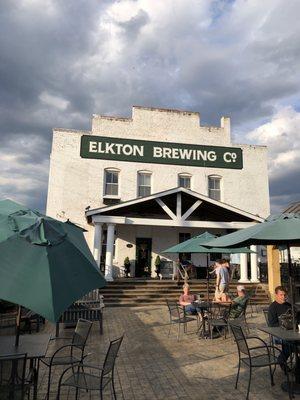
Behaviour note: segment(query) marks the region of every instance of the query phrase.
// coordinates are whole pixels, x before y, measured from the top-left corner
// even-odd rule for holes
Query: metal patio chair
[[[217,330],[221,337],[224,332],[224,338],[225,340],[227,331],[229,336],[230,333],[229,323],[233,323],[237,325],[244,326],[249,335],[250,331],[247,321],[246,316],[248,303],[248,299],[244,305],[239,314],[233,317],[230,314],[234,307],[233,305],[222,306],[222,304],[219,305],[219,314],[213,313],[211,317],[208,321],[210,328],[210,336],[212,340],[213,334],[213,329]]]
[[[246,399],[248,400],[249,396],[252,374],[252,369],[257,368],[268,367],[272,386],[274,386],[274,375],[276,367],[279,363],[277,359],[281,351],[279,348],[269,345],[262,339],[256,336],[251,336],[245,337],[242,327],[231,322],[229,324],[237,346],[239,359],[237,376],[236,378],[235,389],[237,389],[241,365],[248,367],[250,371]],[[249,339],[259,341],[260,345],[259,346],[249,347],[248,342]],[[287,374],[287,378],[289,390],[289,398],[292,399],[292,393],[288,373]],[[285,366],[286,368],[286,361]]]
[[[171,328],[173,325],[177,325],[178,327],[177,340],[179,340],[180,336],[180,328],[182,324],[184,328],[184,333],[187,333],[187,323],[190,322],[195,321],[195,318],[188,316],[186,316],[184,307],[179,306],[177,302],[166,299],[166,301],[169,313],[170,323],[169,329],[168,336],[170,335]]]
[[[82,362],[84,355],[85,346],[92,326],[92,322],[84,319],[79,319],[76,326],[75,330],[71,339],[71,343],[62,346],[55,351],[51,356],[41,359],[41,362],[49,368],[48,379],[47,394],[46,399],[49,399],[51,379],[51,374],[53,366],[64,366],[69,365],[73,366]],[[70,340],[70,338],[58,337],[60,338],[53,338],[50,340]]]
[[[12,355],[0,356],[0,400],[23,400],[25,397],[28,388],[26,387],[25,382],[26,365],[27,359],[27,354],[21,354],[17,355]]]
[[[246,330],[249,335],[250,333],[250,331],[249,326],[247,320],[247,311],[249,302],[249,298],[245,303],[243,308],[242,309],[240,314],[234,318],[229,318],[229,320],[236,324],[238,324],[245,327]]]
[[[218,305],[217,313],[215,308],[208,317],[207,321],[209,329],[210,338],[213,339],[213,331],[216,330],[220,336],[224,336],[224,339],[226,339],[226,334],[228,330],[228,326],[229,316],[231,308],[231,305],[226,306],[219,304]]]
[[[71,366],[64,371],[60,378],[58,386],[58,390],[56,399],[59,400],[60,396],[61,387],[72,387],[76,389],[75,399],[77,400],[80,390],[90,391],[99,390],[100,394],[100,400],[103,400],[103,391],[110,383],[112,390],[114,399],[117,399],[115,390],[114,379],[114,370],[116,358],[124,336],[123,334],[121,337],[110,342],[102,368],[97,366],[87,364],[83,362],[76,366]],[[87,372],[88,369],[91,372]]]
[[[259,308],[257,302],[255,301],[257,297],[258,292],[261,286],[261,285],[257,284],[254,290],[252,289],[249,293],[249,300],[250,316],[253,317],[253,311],[255,308],[256,315],[259,311]]]

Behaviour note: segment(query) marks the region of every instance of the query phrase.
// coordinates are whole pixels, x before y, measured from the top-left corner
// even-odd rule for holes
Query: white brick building
[[[87,229],[87,240],[98,261],[105,265],[107,279],[120,275],[124,259],[127,255],[131,261],[131,276],[154,275],[154,261],[157,254],[166,260],[174,260],[177,256],[160,253],[165,249],[183,240],[207,230],[212,233],[223,234],[229,230],[242,228],[260,221],[269,214],[269,196],[266,147],[235,144],[231,142],[229,118],[222,117],[220,127],[205,127],[200,125],[200,115],[194,112],[137,107],[133,107],[132,118],[119,118],[93,115],[91,132],[65,129],[54,129],[49,178],[47,214],[59,219],[69,219]],[[256,281],[256,255],[251,255],[251,276],[247,276],[246,256],[241,254],[241,279]],[[202,264],[205,257],[201,255],[192,255],[193,262]]]

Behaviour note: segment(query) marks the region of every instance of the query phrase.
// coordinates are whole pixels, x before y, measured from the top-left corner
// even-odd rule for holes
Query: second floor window
[[[208,177],[208,196],[213,199],[216,200],[221,201],[221,177],[217,176],[212,176]]]
[[[151,174],[149,173],[138,172],[138,196],[141,197],[147,196],[151,194]]]
[[[118,185],[119,187],[119,171],[111,170],[105,170],[105,196],[118,196],[119,192]]]
[[[191,176],[186,174],[179,174],[178,177],[178,184],[181,188],[182,187],[189,189],[191,188]]]

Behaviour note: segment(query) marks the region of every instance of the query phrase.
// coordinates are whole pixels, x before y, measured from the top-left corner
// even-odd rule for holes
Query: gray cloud
[[[0,165],[3,165],[4,156],[12,152],[11,168],[0,182],[0,196],[10,195],[27,200],[27,204],[44,209],[47,183],[47,170],[53,127],[89,129],[91,113],[130,115],[132,105],[182,108],[201,112],[202,123],[219,124],[220,115],[231,115],[236,141],[246,141],[245,132],[259,127],[271,119],[283,105],[293,105],[299,100],[300,30],[298,19],[300,5],[297,0],[271,0],[247,2],[242,0],[230,1],[220,0],[190,1],[188,7],[184,0],[166,0],[162,2],[131,0],[116,1],[80,0],[13,0],[0,3],[0,120]],[[293,173],[280,177],[271,169],[270,186],[275,209],[297,196],[297,189],[294,193]],[[21,188],[20,182],[27,175],[33,183]],[[41,189],[35,190],[38,181]],[[288,151],[288,147],[277,151]]]

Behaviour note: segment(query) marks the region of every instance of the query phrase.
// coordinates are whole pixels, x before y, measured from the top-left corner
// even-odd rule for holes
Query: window
[[[191,233],[181,232],[179,234],[179,243],[182,243],[186,241],[187,240],[191,239]],[[191,260],[191,253],[179,253],[179,259],[181,263],[184,260]]]
[[[189,189],[191,188],[191,175],[185,174],[179,174],[178,177],[178,186],[183,187]]]
[[[209,176],[208,179],[208,196],[213,199],[216,200],[221,201],[221,177],[219,176]]]
[[[179,235],[179,243],[182,243],[186,241],[187,240],[191,239],[191,233],[186,233],[180,232]]]
[[[147,196],[151,194],[151,173],[149,172],[138,172],[138,196],[141,197]]]
[[[105,188],[104,195],[107,196],[118,196],[119,192],[118,188],[119,180],[119,171],[117,170],[105,170]]]
[[[210,261],[216,261],[222,258],[222,253],[210,253]]]

